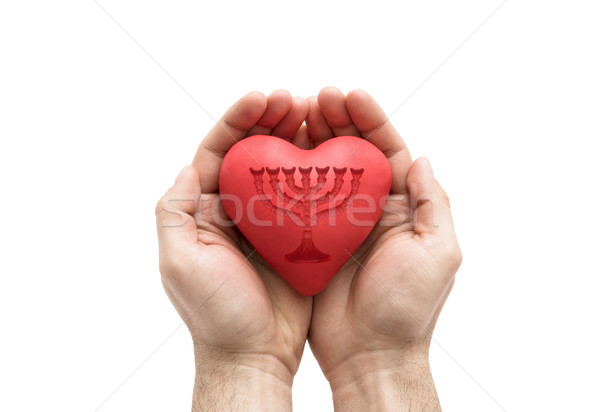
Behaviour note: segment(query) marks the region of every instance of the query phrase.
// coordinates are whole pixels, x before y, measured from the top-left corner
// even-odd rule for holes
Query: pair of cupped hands
[[[298,369],[307,339],[320,366],[331,387],[335,404],[357,406],[379,395],[389,402],[402,402],[399,385],[436,395],[429,370],[428,353],[432,332],[441,309],[452,287],[461,256],[452,221],[448,197],[435,178],[428,159],[422,158],[412,161],[407,147],[380,107],[369,94],[358,89],[345,95],[337,88],[329,87],[320,91],[317,97],[298,98],[281,89],[267,96],[253,91],[233,104],[200,144],[191,166],[186,166],[157,205],[156,211],[162,281],[167,294],[191,332],[196,360],[195,406],[216,405],[224,401],[230,410],[240,400],[249,408],[277,404],[290,406],[292,380]],[[234,226],[218,224],[227,218],[219,203],[218,182],[220,166],[227,151],[239,140],[257,134],[278,136],[303,149],[311,149],[336,136],[351,135],[366,138],[384,153],[391,165],[392,181],[390,197],[379,222],[365,241],[321,293],[313,297],[301,296],[270,268]]]

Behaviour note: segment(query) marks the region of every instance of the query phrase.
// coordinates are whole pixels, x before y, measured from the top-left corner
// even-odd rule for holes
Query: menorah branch
[[[282,170],[285,176],[285,180],[288,187],[294,192],[298,194],[302,194],[303,192],[303,188],[296,185],[294,176],[296,168],[294,167],[290,169],[282,168]]]
[[[315,200],[316,204],[320,204],[334,200],[339,193],[344,182],[343,178],[348,168],[344,168],[338,169],[339,168],[334,168],[335,177],[334,182],[334,188],[324,195]]]
[[[295,179],[295,167],[289,169],[277,167],[273,169],[266,167],[266,171],[270,178],[270,185],[279,203],[275,205],[265,192],[263,178],[265,167],[257,170],[250,167],[250,171],[254,178],[254,184],[259,198],[268,210],[278,215],[289,217],[291,221],[304,228],[301,242],[297,249],[285,256],[285,260],[296,263],[319,262],[329,261],[330,256],[318,250],[312,241],[312,230],[321,218],[339,213],[351,206],[357,194],[364,169],[350,169],[352,176],[350,191],[341,203],[319,211],[318,208],[322,203],[335,201],[343,185],[347,167],[339,168],[333,167],[334,177],[333,188],[325,194],[315,199],[311,199],[325,186],[330,167],[315,167],[317,174],[317,183],[311,186],[311,174],[313,167],[304,168],[298,167],[301,178],[301,186],[297,185]],[[279,172],[284,172],[286,185],[294,192],[296,196],[290,196],[280,187]]]
[[[263,184],[263,180],[264,168],[257,170],[250,168],[250,171],[254,178],[254,182],[258,196],[267,209],[279,215],[288,217],[295,223],[300,226],[304,226],[304,223],[298,214],[292,211],[272,204],[271,200],[267,196],[264,191]]]
[[[342,202],[334,207],[318,212],[317,215],[316,221],[323,217],[328,216],[339,213],[351,206],[357,194],[360,184],[360,179],[365,169],[350,169],[353,177],[351,181],[351,190],[349,194],[345,198]]]

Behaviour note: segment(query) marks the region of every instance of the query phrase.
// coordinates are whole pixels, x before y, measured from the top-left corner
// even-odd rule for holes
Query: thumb
[[[441,234],[454,236],[454,228],[450,208],[449,198],[435,177],[428,158],[422,157],[414,161],[410,168],[408,173],[407,182],[413,214],[413,224],[415,233],[422,235],[425,234]]]
[[[180,172],[174,184],[157,203],[155,211],[160,253],[168,251],[176,252],[198,243],[198,236],[196,223],[194,217],[197,208],[201,193],[198,173],[194,167],[186,166]]]

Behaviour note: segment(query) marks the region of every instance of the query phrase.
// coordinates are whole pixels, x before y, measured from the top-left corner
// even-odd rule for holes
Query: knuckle
[[[445,258],[449,265],[453,270],[453,271],[457,271],[462,263],[463,257],[462,252],[460,248],[456,242],[452,247],[448,248]]]
[[[175,259],[171,258],[172,254],[168,253],[165,255],[167,256],[161,255],[159,261],[159,269],[161,276],[163,280],[171,283],[177,280],[184,274],[185,270],[185,266],[182,261],[182,259]]]
[[[453,240],[452,241],[446,240],[441,243],[443,244],[438,243],[438,261],[441,267],[443,267],[445,272],[451,277],[454,276],[461,264],[463,259],[462,252],[457,242]]]
[[[462,251],[457,247],[451,258],[451,263],[452,261],[453,266],[457,271],[460,266],[461,266],[463,258]]]

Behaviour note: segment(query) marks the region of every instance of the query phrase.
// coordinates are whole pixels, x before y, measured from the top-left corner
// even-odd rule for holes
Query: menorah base
[[[285,261],[293,263],[317,263],[330,261],[331,257],[317,249],[312,240],[312,231],[306,229],[303,233],[303,239],[297,249],[290,253],[285,255]]]

